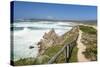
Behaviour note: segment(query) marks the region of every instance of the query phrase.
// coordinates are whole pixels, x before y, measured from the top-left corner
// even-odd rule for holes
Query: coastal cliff
[[[61,36],[60,36],[57,34],[56,33],[54,29],[51,29],[47,34],[46,32],[43,36],[43,39],[40,40],[40,43],[39,41],[37,45],[39,46],[40,50],[39,49],[39,54],[43,54],[47,48],[48,49],[50,47],[55,46],[64,45],[64,42],[68,41],[69,43],[73,38],[74,40],[74,38],[78,33],[78,27],[76,26],[77,27],[73,27],[70,31],[66,32]]]
[[[73,49],[71,56],[69,60],[69,62],[76,62],[80,61],[78,59],[80,56],[81,58],[80,53],[78,57],[78,52],[80,52],[80,49],[84,47],[78,48],[77,49],[77,45],[80,45],[80,42],[85,46],[86,46],[86,48],[84,52],[82,52],[82,56],[83,54],[85,58],[86,56],[86,59],[90,59],[88,60],[93,61],[97,60],[97,30],[92,27],[81,25],[78,26],[73,27],[71,30],[70,30],[66,32],[61,36],[57,35],[54,29],[52,29],[48,32],[44,34],[42,39],[39,41],[37,45],[38,45],[40,49],[39,51],[39,55],[35,58],[31,57],[32,58],[27,58],[21,59],[17,61],[13,61],[14,63],[14,65],[25,65],[40,64],[47,64],[48,61],[55,55],[56,55],[59,50],[61,50],[64,45],[66,45],[66,43],[73,41],[74,38],[75,40],[76,36],[77,35],[78,35],[78,39],[77,40],[79,43],[76,43],[76,45]],[[64,53],[60,54],[58,58],[60,59],[55,59],[57,60],[53,63],[64,63],[65,61],[65,56]],[[82,31],[81,35],[80,37],[80,32],[78,31]]]
[[[43,36],[43,39],[40,40],[40,43],[39,41],[37,45],[39,46],[40,50],[39,49],[40,53],[42,53],[48,48],[52,46],[54,46],[60,44],[63,39],[62,36],[57,35],[54,29],[51,29],[47,34],[46,32]]]

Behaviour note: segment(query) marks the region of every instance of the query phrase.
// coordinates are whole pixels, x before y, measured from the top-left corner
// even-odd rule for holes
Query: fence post
[[[65,48],[65,61],[68,62],[69,60],[69,53],[71,52],[69,50],[70,48],[68,44]]]

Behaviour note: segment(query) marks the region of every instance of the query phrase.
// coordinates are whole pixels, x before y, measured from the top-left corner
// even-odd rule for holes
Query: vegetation
[[[21,65],[19,66],[24,65],[29,65],[34,64],[35,60],[35,58],[23,58],[25,59],[20,59],[16,61],[12,61],[15,63],[12,65],[17,66],[18,66]]]
[[[50,58],[56,54],[63,46],[61,46],[57,45],[59,46],[53,46],[47,49],[44,53],[44,55],[48,55]]]
[[[71,56],[69,60],[69,62],[77,62],[78,60],[77,59],[77,55],[78,49],[76,45],[73,49]]]
[[[97,33],[96,29],[95,29],[92,27],[80,25],[79,27],[80,29],[81,30],[86,33],[91,34],[96,34]]]
[[[43,56],[40,56],[36,58],[26,58],[15,61],[12,61],[15,63],[12,65],[17,66],[18,66],[21,65],[19,66],[26,65],[33,65],[42,64],[46,64],[50,59],[50,57],[46,55],[41,55]]]
[[[45,51],[44,55],[48,55],[51,59],[60,49],[62,49],[63,46],[59,45],[57,46],[53,46],[49,48]],[[64,53],[61,53],[59,56],[59,58],[58,56],[54,63],[64,63],[65,59]]]
[[[42,64],[46,64],[58,51],[62,49],[62,48],[65,44],[66,42],[70,42],[74,39],[76,38],[77,32],[76,30],[74,31],[75,30],[71,31],[68,33],[68,36],[66,32],[63,36],[64,38],[64,43],[63,41],[62,45],[58,45],[50,47],[44,51],[46,52],[43,53],[43,55],[41,55],[36,58],[29,58],[21,59],[17,61],[14,61],[14,65],[18,66],[19,65],[29,65]],[[76,45],[73,49],[72,54],[71,52],[71,57],[69,58],[69,62],[77,62],[77,48]],[[65,61],[65,56],[63,51],[59,56],[59,58],[58,56],[54,63],[64,63]]]
[[[21,59],[17,61],[14,61],[14,65],[16,66],[23,65],[31,65],[35,64],[33,65],[38,64],[46,64],[50,59],[52,57],[63,47],[61,46],[54,46],[49,48],[48,48],[43,55],[40,56],[36,58],[27,58]],[[63,59],[65,57],[61,57],[61,56],[65,56],[63,55],[59,56],[62,58],[59,59]],[[56,62],[55,61],[55,63],[56,63]]]
[[[61,46],[54,46],[52,47],[51,47],[47,50],[46,51],[44,54],[49,56],[51,58],[63,47]],[[77,53],[78,49],[77,46],[75,46],[72,51],[71,56],[69,59],[69,62],[77,62]],[[57,58],[55,62],[53,63],[64,63],[65,61],[65,57],[64,53],[61,53]]]
[[[82,53],[87,57],[85,58],[87,58],[91,60],[92,61],[96,61],[97,59],[97,46],[95,45],[91,46],[87,46],[86,51]]]
[[[47,55],[40,55],[42,56],[37,57],[34,63],[35,64],[47,64],[47,63],[50,59],[51,58]]]
[[[64,63],[65,61],[65,57],[64,53],[61,53],[57,58],[54,63]]]
[[[66,32],[63,36],[64,39],[62,45],[53,46],[47,49],[44,53],[44,55],[48,55],[50,58],[54,56],[65,44],[66,42],[69,43],[67,42],[71,43],[69,42],[73,41],[74,37],[75,39],[76,37],[78,33],[78,32],[77,28],[76,28],[72,30],[67,33]],[[77,62],[77,49],[76,44],[72,51],[71,57],[69,58],[69,62]],[[64,63],[65,61],[65,57],[64,53],[61,53],[54,63]]]
[[[87,59],[91,60],[92,61],[98,60],[97,59],[97,30],[92,27],[84,26],[78,26],[81,28],[79,29],[83,31],[82,38],[82,42],[85,46],[86,44],[86,51],[83,52],[83,53]]]

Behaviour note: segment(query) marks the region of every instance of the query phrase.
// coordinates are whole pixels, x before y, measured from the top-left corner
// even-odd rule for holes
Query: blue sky
[[[55,4],[43,3],[29,2],[15,1],[14,4],[14,19],[28,19],[32,18],[43,19],[52,19],[67,20],[93,20],[97,19],[97,7],[95,6],[87,6],[77,5],[63,4]]]

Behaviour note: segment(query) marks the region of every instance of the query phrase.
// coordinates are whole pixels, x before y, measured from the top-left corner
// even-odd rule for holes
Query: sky
[[[13,9],[14,7],[14,13],[13,15],[15,16],[13,16],[15,20],[18,19],[33,19],[31,18],[35,19],[33,18],[42,19],[49,19],[64,20],[96,20],[97,18],[97,7],[95,6],[87,6],[79,5],[65,4],[57,4],[45,3],[31,2],[16,1],[14,3]]]

